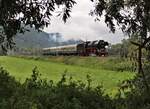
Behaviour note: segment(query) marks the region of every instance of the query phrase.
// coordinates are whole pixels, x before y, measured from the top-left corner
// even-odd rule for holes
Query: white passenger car
[[[77,53],[77,44],[73,44],[75,45],[71,45],[61,46],[55,47],[43,48],[43,54],[46,55],[76,55]]]

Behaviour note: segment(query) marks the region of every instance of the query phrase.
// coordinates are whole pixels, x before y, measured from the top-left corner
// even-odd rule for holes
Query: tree
[[[109,52],[110,54],[116,56],[120,56],[122,58],[127,58],[128,56],[129,50],[128,49],[130,46],[129,40],[127,40],[123,39],[122,42],[117,44],[111,45],[111,48]]]
[[[149,90],[146,80],[145,75],[142,68],[142,59],[141,61],[142,55],[142,48],[145,48],[146,46],[150,41],[150,0],[92,0],[90,1],[95,2],[95,8],[91,13],[91,15],[95,15],[97,16],[96,20],[100,20],[100,19],[103,14],[105,18],[105,22],[112,32],[115,32],[116,26],[117,25],[121,28],[123,32],[127,34],[131,37],[135,37],[139,40],[136,42],[134,42],[130,41],[134,44],[138,46],[138,72],[143,75],[142,76],[145,82],[145,84],[148,90]]]
[[[58,8],[56,7],[62,8],[62,11],[57,15],[60,16],[61,16],[63,21],[66,22],[66,20],[69,16],[70,18],[70,13],[73,6],[76,2],[73,0],[0,0],[0,40],[0,44],[2,47],[2,49],[6,51],[8,48],[12,48],[14,44],[13,42],[13,38],[18,32],[23,33],[27,30],[24,28],[26,25],[30,25],[30,26],[35,28],[35,29],[39,30],[44,27],[49,25],[50,23],[51,17],[53,14],[53,12]]]

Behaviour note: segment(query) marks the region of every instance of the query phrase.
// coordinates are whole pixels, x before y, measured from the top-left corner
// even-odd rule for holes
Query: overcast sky
[[[124,37],[124,36],[121,31],[117,30],[115,34],[111,33],[109,29],[104,22],[104,21],[103,17],[100,22],[95,22],[93,17],[89,16],[89,13],[90,11],[93,7],[91,2],[89,1],[91,0],[76,0],[77,2],[77,3],[74,7],[71,14],[71,18],[68,19],[66,24],[63,23],[60,18],[56,17],[58,18],[54,17],[53,20],[52,18],[51,25],[43,30],[49,33],[57,32],[61,33],[64,38],[66,39],[75,38],[75,39],[79,38],[83,40],[91,40],[102,39],[107,41],[111,43],[119,43]]]

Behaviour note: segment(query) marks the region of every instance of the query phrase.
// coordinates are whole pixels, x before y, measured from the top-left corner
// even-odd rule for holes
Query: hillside
[[[47,33],[43,31],[39,32],[36,30],[32,28],[29,28],[30,31],[27,31],[23,34],[17,34],[14,40],[15,40],[16,46],[16,47],[21,48],[40,48],[49,47],[63,45],[74,44],[79,43],[82,41],[80,40],[76,40],[72,39],[68,40],[64,40],[62,35],[59,33]]]
[[[49,33],[43,32],[44,31],[38,32],[37,30],[30,28],[30,31],[28,31],[23,34],[17,34],[17,36],[15,38],[15,42],[17,47],[24,48],[41,48],[45,47],[54,46],[54,42],[55,43],[53,38],[54,37],[48,34]],[[58,33],[53,33],[56,34]]]

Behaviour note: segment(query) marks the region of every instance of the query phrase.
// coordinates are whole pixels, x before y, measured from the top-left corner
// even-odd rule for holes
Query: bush
[[[84,84],[80,81],[74,81],[70,78],[69,80],[66,79],[66,75],[65,74],[63,75],[61,80],[56,84],[54,84],[52,80],[50,81],[44,80],[40,78],[40,75],[36,68],[33,71],[33,73],[30,78],[27,78],[25,82],[22,84],[19,83],[4,70],[1,67],[0,72],[0,91],[3,93],[0,93],[1,94],[0,109],[113,109],[112,100],[107,96],[103,94],[102,87],[91,88],[90,84],[91,80],[89,76],[87,76],[88,85]]]
[[[150,81],[150,64],[148,63],[146,63],[145,65],[144,63],[143,70],[145,77],[145,78],[144,80],[142,74],[137,74],[137,76],[132,80],[127,80],[123,82],[124,86],[125,87],[120,87],[120,90],[118,94],[119,95],[116,99],[116,102],[114,99],[116,106],[116,107],[120,107],[122,109],[150,109]],[[125,97],[123,100],[120,96],[122,91],[125,96]],[[130,91],[125,91],[123,90],[128,90],[126,89],[130,89]],[[120,105],[120,103],[121,101],[122,102],[121,104],[123,105]],[[145,83],[146,80],[147,86]],[[147,87],[148,84],[149,90]]]
[[[132,62],[126,58],[119,58],[115,57],[117,58],[110,58],[106,60],[108,61],[103,62],[101,65],[103,69],[117,71],[122,71],[120,72],[126,71],[135,72],[135,66],[133,66]]]
[[[9,75],[7,71],[2,68],[0,68],[0,101],[4,101],[2,100],[7,99],[17,90],[17,88],[20,84],[17,82],[16,82],[15,78]]]

